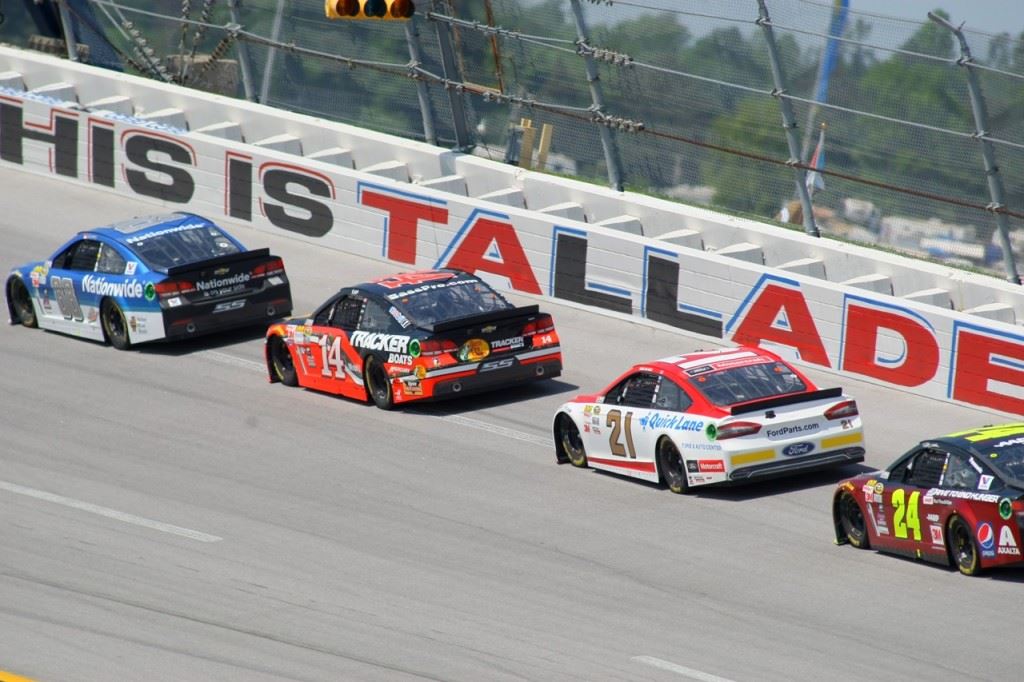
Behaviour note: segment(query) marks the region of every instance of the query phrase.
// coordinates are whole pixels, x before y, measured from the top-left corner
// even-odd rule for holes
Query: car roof
[[[945,435],[939,438],[922,442],[933,442],[938,441],[956,446],[968,451],[980,452],[1004,443],[1004,441],[1019,439],[1019,442],[1024,443],[1024,423],[1019,422],[996,425],[989,425]]]
[[[352,288],[364,293],[393,300],[400,298],[415,292],[428,290],[456,278],[480,281],[476,276],[457,269],[446,268],[400,273],[394,274],[358,284],[344,289]]]
[[[759,364],[779,361],[778,356],[762,349],[743,346],[709,350],[703,350],[667,357],[651,363],[643,363],[639,366],[661,365],[667,369],[673,369],[676,373],[686,376],[750,364]]]
[[[130,248],[134,242],[142,238],[159,234],[168,231],[198,227],[218,226],[210,220],[194,214],[185,212],[173,212],[169,213],[137,217],[82,232],[82,236],[98,235]]]

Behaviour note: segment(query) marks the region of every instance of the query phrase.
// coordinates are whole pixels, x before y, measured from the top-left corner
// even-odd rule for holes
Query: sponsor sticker
[[[998,508],[1001,519],[1009,520],[1013,514],[1012,503],[1010,499],[1006,498],[1001,498],[998,503]]]
[[[416,341],[414,353],[411,343],[412,339],[408,336],[361,331],[353,331],[351,337],[351,344],[356,347],[393,353],[407,353],[414,356],[419,355],[419,345]]]
[[[766,436],[771,440],[776,440],[794,437],[798,437],[802,435],[819,431],[822,425],[817,422],[809,422],[807,423],[786,425],[773,428],[769,427],[765,429]]]
[[[782,455],[789,457],[804,455],[810,453],[815,447],[813,443],[809,442],[800,442],[789,445],[782,450]]]
[[[1000,531],[998,554],[1003,555],[1016,556],[1020,556],[1021,554],[1013,534],[1012,529],[1008,526],[1002,525]]]
[[[642,429],[683,431],[688,432],[699,432],[704,429],[704,420],[687,418],[686,415],[677,413],[673,414],[664,414],[656,412],[650,414],[646,414],[638,420]]]
[[[405,315],[395,307],[391,306],[389,310],[389,314],[398,322],[403,329],[408,327],[412,324]]]
[[[725,473],[725,465],[723,460],[698,460],[698,470],[703,473]]]
[[[500,349],[507,348],[511,350],[516,350],[524,347],[525,344],[523,336],[516,336],[492,341],[491,340],[490,345],[492,349]]]
[[[125,266],[124,275],[130,276],[134,275],[137,269],[137,263],[134,261],[127,261]]]
[[[982,474],[979,479],[978,488],[981,490],[989,490],[994,479],[994,476],[985,474]]]
[[[943,530],[941,526],[937,525],[930,525],[930,532],[931,536],[932,544],[938,546],[944,546],[943,534]]]
[[[976,536],[981,549],[982,556],[987,557],[991,557],[995,556],[995,534],[992,525],[987,522],[979,522],[976,527]]]
[[[81,281],[81,287],[83,292],[99,296],[109,296],[121,298],[141,298],[145,295],[149,298],[148,293],[153,284],[144,285],[139,280],[133,279],[121,282],[112,282],[105,277],[86,274]]]

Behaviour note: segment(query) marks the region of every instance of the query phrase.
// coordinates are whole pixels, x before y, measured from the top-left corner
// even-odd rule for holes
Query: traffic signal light
[[[403,20],[411,18],[416,11],[412,0],[325,0],[325,16],[330,19],[364,19]]]

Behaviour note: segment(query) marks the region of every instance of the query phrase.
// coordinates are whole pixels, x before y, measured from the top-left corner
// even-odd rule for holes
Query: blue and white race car
[[[121,351],[141,342],[178,339],[262,322],[290,314],[292,307],[290,288],[282,260],[265,249],[249,250],[212,222],[197,215],[180,212],[134,219],[82,232],[56,250],[49,259],[14,268],[6,281],[5,291],[11,323],[36,327],[110,343]]]

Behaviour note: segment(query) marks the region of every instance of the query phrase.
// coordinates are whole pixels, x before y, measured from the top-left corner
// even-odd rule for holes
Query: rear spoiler
[[[772,408],[812,401],[839,398],[842,394],[842,389],[837,387],[809,392],[763,399],[734,405],[730,409],[730,414],[735,415],[744,414]]]
[[[426,330],[434,333],[438,333],[471,326],[481,325],[508,319],[539,314],[539,307],[536,303],[531,305],[466,316],[422,326]]]
[[[168,276],[172,276],[187,272],[225,265],[246,260],[271,257],[269,248],[258,249],[229,254],[191,263],[171,266],[165,271]]]

